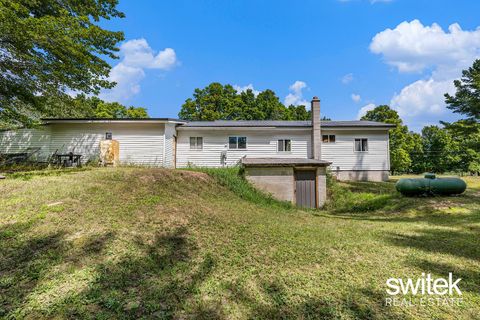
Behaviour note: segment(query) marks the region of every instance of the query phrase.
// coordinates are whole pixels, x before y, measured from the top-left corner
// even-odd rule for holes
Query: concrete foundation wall
[[[287,167],[283,167],[275,168],[277,167],[267,168],[260,167],[258,168],[245,168],[245,178],[256,187],[261,190],[271,194],[277,199],[285,201],[295,202],[294,194],[294,173],[293,168]]]
[[[345,181],[369,181],[378,182],[387,181],[389,178],[389,171],[385,170],[348,170],[344,171],[332,171],[332,174],[336,176],[338,180]]]

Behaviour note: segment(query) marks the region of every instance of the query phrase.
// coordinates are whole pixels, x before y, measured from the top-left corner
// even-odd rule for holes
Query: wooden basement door
[[[308,208],[316,208],[316,175],[315,171],[308,171],[295,171],[295,182],[296,204],[301,207]]]

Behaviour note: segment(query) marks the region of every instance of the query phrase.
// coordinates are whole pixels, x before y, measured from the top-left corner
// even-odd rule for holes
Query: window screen
[[[203,137],[190,137],[190,149],[193,150],[199,150],[203,149]]]
[[[247,138],[245,137],[238,137],[238,149],[246,149],[247,145]]]
[[[237,141],[238,141],[237,137],[229,137],[229,149],[237,149]]]
[[[322,142],[325,143],[334,143],[336,139],[335,135],[322,135]]]
[[[280,139],[279,141],[278,139],[278,144],[277,151],[280,152],[287,152],[291,151],[291,140],[289,139]]]
[[[360,139],[355,139],[355,151],[358,152],[364,152],[368,151],[368,139],[364,138],[358,138]]]
[[[245,137],[229,137],[229,149],[246,149],[247,147],[247,138]]]

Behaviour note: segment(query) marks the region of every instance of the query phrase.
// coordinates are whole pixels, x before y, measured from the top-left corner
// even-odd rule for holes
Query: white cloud
[[[341,80],[343,84],[348,84],[353,81],[354,78],[352,73],[347,73],[349,74],[344,75]]]
[[[102,98],[108,101],[125,100],[136,94],[140,93],[140,81],[145,77],[145,73],[142,68],[134,67],[129,66],[122,63],[120,63],[111,69],[109,80],[117,83],[115,87],[109,90],[105,90],[101,95]]]
[[[239,93],[247,91],[248,89],[252,90],[253,93],[256,97],[260,92],[259,90],[255,90],[253,84],[249,84],[245,86],[233,85],[234,89]]]
[[[419,80],[403,88],[399,94],[395,94],[391,101],[391,106],[398,111],[400,116],[410,118],[423,114],[440,115],[446,112],[444,100],[444,93],[454,93],[455,89],[452,80],[442,81],[436,81],[431,78],[427,80]]]
[[[140,92],[140,82],[145,76],[145,69],[154,69],[166,71],[175,67],[178,63],[175,51],[171,48],[167,48],[155,54],[154,50],[151,48],[146,40],[142,39],[135,39],[124,42],[120,47],[120,55],[123,59],[111,69],[109,80],[117,83],[115,87],[111,89],[102,91],[101,98],[110,101],[126,100]]]
[[[357,94],[351,94],[351,99],[355,102],[360,102],[361,100],[361,96]]]
[[[305,82],[297,80],[289,87],[290,92],[285,98],[284,103],[286,106],[293,105],[303,105],[307,107],[308,108],[310,104],[308,101],[303,98],[303,92],[302,92],[306,87],[307,89],[307,85]]]
[[[463,31],[458,23],[450,24],[447,32],[435,23],[430,26],[424,26],[418,19],[410,22],[402,22],[393,29],[387,29],[374,36],[370,45],[370,50],[374,53],[382,55],[385,62],[397,69],[399,73],[415,72],[421,75],[420,79],[404,87],[399,93],[395,93],[390,102],[391,106],[409,123],[419,123],[419,117],[435,122],[448,116],[444,100],[444,93],[454,93],[453,81],[461,76],[461,72],[472,64],[474,60],[480,57],[480,27],[472,31]]]
[[[376,106],[375,104],[371,103],[362,107],[359,111],[357,115],[357,117],[358,121],[362,117],[367,113],[367,111],[373,110]]]
[[[414,20],[410,22],[403,22],[393,29],[387,29],[374,36],[370,45],[370,49],[373,53],[381,54],[387,63],[397,68],[399,72],[420,72],[432,67],[436,69],[437,76],[445,75],[471,64],[474,59],[480,55],[480,28],[473,31],[465,31],[461,29],[460,25],[456,23],[449,26],[447,33],[439,25],[435,23],[430,26],[425,26],[418,20]]]

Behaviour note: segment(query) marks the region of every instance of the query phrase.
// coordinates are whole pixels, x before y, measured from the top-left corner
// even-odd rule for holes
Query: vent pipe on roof
[[[321,120],[320,111],[320,100],[318,97],[314,96],[311,102],[312,125],[312,158],[315,159],[321,160],[321,127],[320,118]]]

